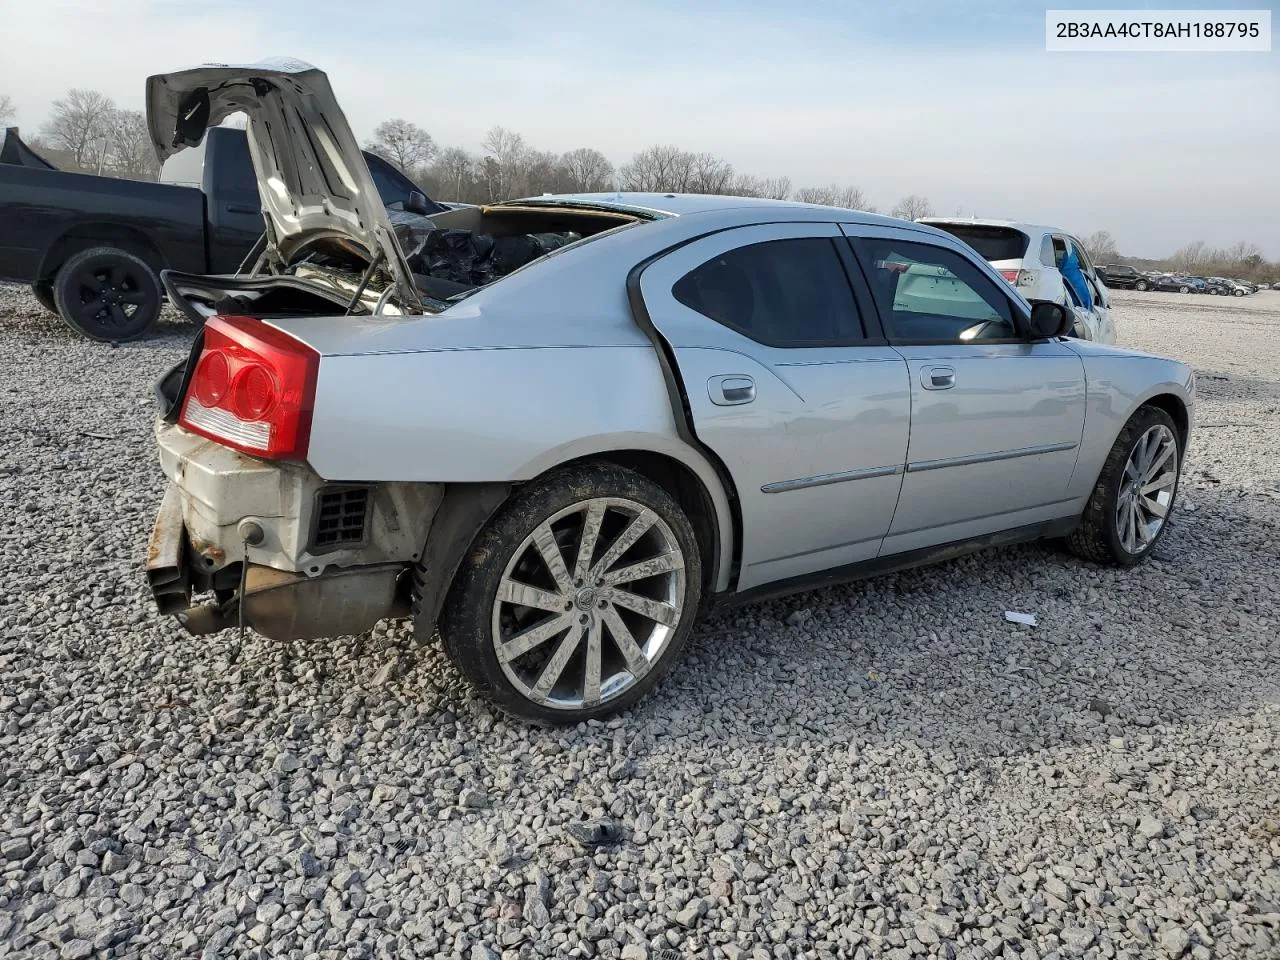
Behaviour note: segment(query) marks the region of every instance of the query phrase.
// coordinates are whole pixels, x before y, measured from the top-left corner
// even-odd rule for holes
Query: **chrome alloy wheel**
[[[1134,446],[1121,477],[1115,517],[1116,533],[1125,550],[1136,555],[1145,551],[1155,540],[1167,518],[1175,492],[1179,462],[1176,437],[1165,424],[1156,424],[1143,433]]]
[[[491,634],[495,655],[506,677],[529,701],[555,709],[572,710],[593,707],[617,697],[641,679],[660,660],[682,618],[686,593],[685,562],[680,545],[667,523],[651,509],[628,499],[610,497],[585,500],[562,510],[539,525],[514,552],[501,577],[492,611]]]

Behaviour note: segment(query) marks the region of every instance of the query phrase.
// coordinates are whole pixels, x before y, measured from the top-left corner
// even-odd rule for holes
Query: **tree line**
[[[1180,248],[1168,257],[1156,259],[1125,257],[1118,250],[1110,231],[1100,230],[1081,240],[1094,263],[1104,264],[1122,262],[1144,270],[1174,271],[1197,276],[1223,276],[1263,283],[1280,282],[1280,262],[1268,262],[1257,245],[1246,241],[1239,241],[1226,248],[1212,248],[1203,240],[1194,241]]]
[[[365,147],[402,171],[432,198],[453,202],[484,203],[545,193],[628,191],[723,194],[799,201],[875,213],[879,210],[858,186],[835,184],[796,187],[787,176],[759,177],[739,171],[727,160],[712,153],[688,151],[670,144],[651,145],[633,154],[629,161],[616,168],[597,148],[581,147],[561,153],[536,149],[520,134],[497,125],[489,130],[477,151],[439,144],[424,128],[397,117],[378,124]],[[53,103],[49,117],[29,143],[61,169],[140,179],[154,179],[159,172],[143,112],[119,108],[109,96],[94,90],[75,88]],[[1082,241],[1095,263],[1127,262],[1146,269],[1180,270],[1205,275],[1221,274],[1268,282],[1280,279],[1280,262],[1268,263],[1255,244],[1242,241],[1226,249],[1214,249],[1197,240],[1160,261],[1121,256],[1110,232],[1100,229]],[[914,194],[903,197],[888,210],[890,216],[911,220],[935,214],[928,198]],[[11,97],[0,93],[0,127],[11,122],[16,113]]]

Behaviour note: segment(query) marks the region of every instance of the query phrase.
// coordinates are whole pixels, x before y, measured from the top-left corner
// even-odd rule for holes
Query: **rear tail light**
[[[1027,287],[1034,286],[1037,280],[1037,275],[1035,271],[1022,269],[1003,269],[998,272],[1011,284],[1021,287]]]
[[[304,459],[308,448],[319,356],[312,348],[254,317],[216,316],[205,322],[203,348],[185,398],[179,423],[191,431],[248,454],[270,459]]]

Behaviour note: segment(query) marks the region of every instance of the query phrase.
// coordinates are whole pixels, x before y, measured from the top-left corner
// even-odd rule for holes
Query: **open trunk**
[[[148,78],[148,123],[160,160],[201,141],[209,128],[237,111],[248,115],[247,136],[266,223],[264,239],[235,277],[204,277],[168,272],[161,277],[174,303],[197,322],[219,312],[268,317],[345,313],[415,314],[443,310],[450,298],[462,296],[575,241],[646,217],[641,214],[546,199],[456,209],[428,216],[385,210],[360,149],[323,71],[301,61],[277,59],[250,65],[214,65]]]

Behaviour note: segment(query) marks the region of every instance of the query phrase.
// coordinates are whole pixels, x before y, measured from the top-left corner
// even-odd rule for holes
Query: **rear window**
[[[949,233],[966,243],[979,253],[987,261],[1017,260],[1025,257],[1030,242],[1027,235],[1013,228],[972,224],[931,223],[930,225]]]

